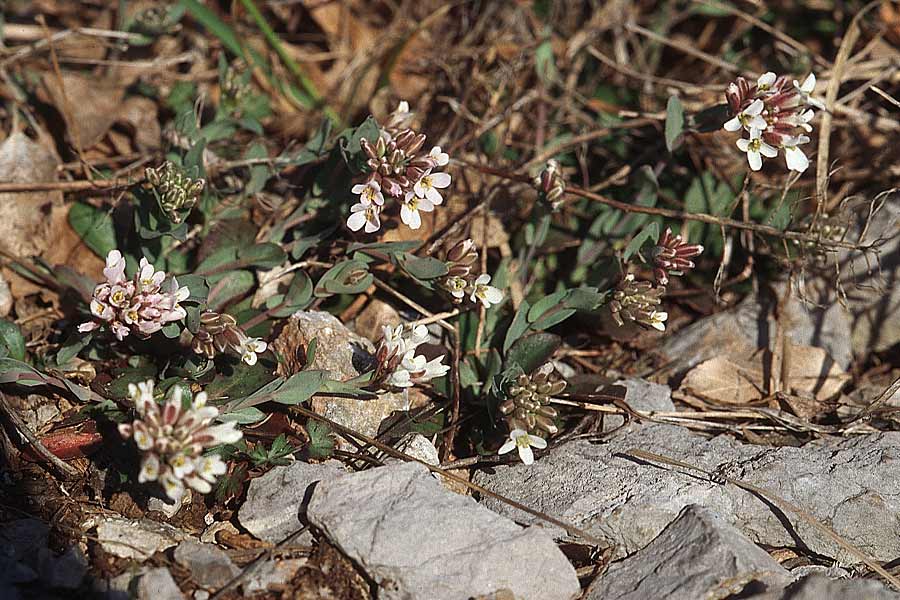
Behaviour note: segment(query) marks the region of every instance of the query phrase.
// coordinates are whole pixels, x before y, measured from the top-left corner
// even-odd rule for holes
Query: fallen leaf
[[[755,351],[746,350],[722,354],[699,364],[687,373],[681,385],[681,390],[709,400],[726,404],[739,405],[751,404],[764,398],[770,370],[771,355],[770,351]],[[807,346],[792,346],[787,383],[789,388],[786,392],[810,395],[820,402],[837,395],[850,378],[822,348]]]
[[[65,121],[69,138],[78,149],[85,150],[99,142],[116,120],[125,91],[120,78],[111,79],[94,77],[78,73],[63,73],[61,79],[51,72],[45,74],[43,79],[45,94],[45,100],[54,105]]]

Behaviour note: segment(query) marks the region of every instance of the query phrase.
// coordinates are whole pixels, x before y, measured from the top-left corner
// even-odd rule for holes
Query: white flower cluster
[[[439,285],[450,294],[454,303],[461,303],[467,295],[472,303],[480,302],[487,308],[501,302],[503,298],[503,292],[497,287],[490,285],[491,277],[488,273],[482,273],[476,276],[473,270],[478,261],[478,252],[474,241],[470,239],[465,239],[446,248],[443,254],[443,259],[448,268],[448,273],[438,281]]]
[[[428,337],[427,329],[423,324],[410,328],[400,325],[396,327],[383,326],[383,337],[376,354],[377,366],[373,379],[390,387],[405,388],[445,375],[451,368],[447,365],[442,364],[443,355],[428,361],[425,356],[417,353],[418,348]]]
[[[808,167],[810,162],[800,147],[811,140],[806,134],[812,131],[810,123],[814,115],[810,107],[822,108],[822,104],[811,96],[816,84],[815,74],[811,74],[801,83],[783,76],[779,77],[773,72],[768,72],[759,77],[754,86],[741,76],[727,88],[726,97],[733,118],[724,124],[724,129],[730,132],[747,131],[748,137],[737,140],[736,145],[746,154],[751,170],[761,170],[763,157],[776,158],[779,150],[783,150],[788,169],[803,173]]]
[[[179,304],[190,296],[189,288],[178,285],[177,281],[173,276],[167,288],[162,287],[167,273],[155,269],[145,258],[141,259],[138,271],[131,280],[125,277],[126,262],[119,250],[112,250],[108,254],[103,272],[107,280],[95,287],[90,305],[93,320],[79,325],[78,330],[83,333],[92,331],[104,325],[108,327],[120,342],[132,332],[143,339],[162,329],[168,323],[180,321],[186,317],[186,310]]]
[[[226,465],[218,455],[203,456],[204,449],[223,444],[232,444],[241,439],[242,433],[233,421],[217,425],[210,425],[219,415],[218,409],[208,405],[206,392],[197,393],[188,407],[184,407],[182,387],[176,385],[161,408],[154,398],[154,382],[149,380],[137,385],[129,384],[129,393],[139,418],[132,422],[119,425],[119,433],[126,438],[133,438],[138,448],[143,454],[138,482],[159,481],[169,498],[179,504],[187,486],[203,494],[209,493],[218,476],[226,473]]]
[[[361,145],[368,158],[367,163],[369,174],[365,182],[353,186],[352,192],[358,195],[358,202],[352,206],[347,225],[353,232],[362,229],[367,233],[374,233],[381,228],[381,214],[385,207],[385,195],[400,205],[400,220],[412,229],[420,229],[422,221],[421,212],[431,212],[445,200],[440,192],[451,184],[451,175],[436,169],[449,164],[449,156],[437,145],[426,154],[418,154],[427,137],[404,126],[410,116],[408,103],[403,101],[389,118],[386,126],[382,128],[378,139],[373,143],[365,139],[361,140]]]

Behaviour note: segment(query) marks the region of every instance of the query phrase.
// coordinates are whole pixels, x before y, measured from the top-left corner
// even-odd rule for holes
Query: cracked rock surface
[[[763,550],[712,511],[697,505],[690,505],[648,545],[627,559],[613,564],[587,597],[587,600],[642,600],[648,598],[688,599],[701,598],[722,598],[754,591],[779,590],[791,581],[790,574]]]
[[[306,511],[310,522],[322,531],[378,584],[378,599],[435,600],[466,598],[490,594],[506,588],[522,600],[568,600],[579,592],[579,584],[574,568],[545,532],[537,528],[525,528],[480,506],[471,499],[445,490],[424,466],[415,462],[381,467],[319,483]]]
[[[298,461],[290,465],[275,467],[260,477],[253,479],[249,486],[246,499],[238,513],[238,519],[241,525],[257,538],[270,543],[278,543],[301,528],[306,521],[305,512],[314,485],[321,480],[342,477],[345,473],[339,461],[329,461],[323,464],[311,464]],[[294,541],[297,545],[309,544],[312,540],[312,534],[305,532]]]
[[[616,557],[631,555],[651,542],[687,505],[697,504],[713,510],[756,543],[776,547],[801,547],[850,565],[859,560],[793,513],[783,512],[764,500],[732,485],[713,483],[701,475],[666,466],[645,463],[622,455],[632,449],[641,449],[675,458],[714,472],[757,485],[806,510],[846,540],[867,552],[877,560],[888,561],[900,555],[900,452],[900,433],[884,433],[810,443],[803,447],[772,448],[740,443],[725,435],[709,439],[677,426],[652,424],[631,426],[602,445],[579,440],[553,449],[528,469],[518,465],[497,467],[493,473],[479,472],[474,480],[489,489],[571,523],[617,546]],[[488,497],[483,503],[497,512],[528,524],[535,519]]]

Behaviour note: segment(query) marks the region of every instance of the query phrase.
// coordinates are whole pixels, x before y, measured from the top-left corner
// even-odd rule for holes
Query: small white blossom
[[[663,311],[653,311],[650,316],[648,324],[652,327],[660,331],[665,331],[665,322],[668,317],[668,313]]]
[[[447,153],[443,152],[440,146],[434,146],[429,153],[429,157],[435,161],[436,166],[446,166],[449,162],[449,156]]]
[[[413,187],[416,197],[428,199],[434,205],[441,205],[444,199],[438,190],[447,188],[451,182],[451,175],[441,172],[433,173],[431,169],[428,169]]]
[[[819,100],[811,97],[811,95],[815,88],[817,82],[814,74],[810,73],[801,84],[797,80],[793,80],[793,86],[805,102],[810,105],[821,110],[825,108],[824,104]]]
[[[367,183],[354,185],[351,189],[352,193],[359,195],[361,204],[374,204],[380,206],[384,205],[384,197],[378,182],[373,179]]]
[[[379,205],[368,202],[360,202],[351,206],[351,214],[346,223],[349,229],[353,231],[357,231],[364,227],[366,233],[373,233],[379,230],[381,226],[380,217],[380,209]]]
[[[767,126],[767,121],[761,116],[764,106],[763,100],[756,99],[745,109],[724,124],[724,129],[731,132],[738,131],[743,128],[749,131],[753,129],[765,130]]]
[[[761,132],[757,129],[752,129],[750,133],[750,139],[741,139],[737,140],[736,144],[741,151],[747,153],[748,161],[750,168],[754,171],[760,170],[762,165],[762,156],[769,158],[773,158],[777,156],[777,149],[773,147],[761,139]]]
[[[267,343],[259,338],[251,338],[249,337],[242,341],[237,350],[241,357],[241,358],[247,365],[252,366],[256,364],[257,360],[257,354],[265,352],[267,348]]]
[[[531,447],[542,449],[547,448],[547,442],[542,438],[530,434],[526,431],[522,429],[514,429],[509,433],[509,438],[498,451],[498,454],[505,454],[516,448],[520,458],[525,465],[531,465],[534,461],[534,455]]]
[[[481,301],[486,308],[490,308],[491,304],[498,304],[503,300],[503,295],[502,291],[495,287],[490,285],[491,275],[485,273],[478,276],[474,283],[470,298],[472,302],[476,302]]]
[[[412,229],[420,229],[422,222],[420,212],[431,212],[435,209],[432,201],[425,197],[420,197],[413,193],[408,192],[401,207],[401,221]]]
[[[810,141],[808,137],[804,135],[787,138],[781,143],[784,150],[786,163],[788,169],[801,173],[805,171],[809,165],[809,160],[799,146]]]
[[[767,72],[760,76],[757,81],[757,87],[759,91],[765,91],[772,87],[772,85],[776,82],[777,78],[776,74],[773,72]]]

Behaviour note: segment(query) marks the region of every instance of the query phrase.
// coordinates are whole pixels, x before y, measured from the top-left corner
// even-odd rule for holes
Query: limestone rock
[[[298,461],[290,465],[276,467],[262,476],[251,481],[246,498],[238,513],[238,522],[254,536],[264,541],[277,543],[296,531],[306,522],[305,512],[314,485],[321,480],[328,480],[340,477],[346,474],[338,461],[330,461],[323,464],[311,464]],[[313,540],[310,532],[305,532],[296,540],[296,544],[308,544]]]
[[[713,510],[756,543],[778,547],[806,546],[812,551],[851,565],[859,560],[793,513],[784,513],[754,495],[729,484],[718,484],[698,474],[634,459],[623,455],[635,448],[679,459],[719,474],[752,483],[806,510],[849,542],[865,549],[877,560],[889,561],[900,554],[900,490],[895,483],[900,477],[900,433],[869,434],[845,439],[824,440],[801,447],[770,448],[741,443],[725,435],[709,439],[683,428],[665,425],[628,426],[602,446],[579,440],[553,449],[531,466],[497,466],[492,473],[478,473],[475,481],[491,490],[578,526],[618,547],[619,556],[630,555],[650,543],[687,505],[698,504]],[[500,513],[530,524],[534,518],[487,498],[483,503]]]
[[[690,505],[648,545],[628,558],[613,564],[587,596],[587,600],[642,600],[649,598],[683,599],[732,597],[751,591],[780,590],[791,581],[791,575],[763,550],[713,512],[697,505]]]
[[[520,599],[570,600],[580,589],[574,569],[547,534],[537,528],[524,529],[515,523],[479,506],[472,499],[448,492],[419,463],[403,463],[373,469],[321,482],[314,492],[308,508],[310,522],[326,534],[330,540],[363,569],[379,586],[377,597],[381,599],[432,600],[473,597],[508,588]]]

